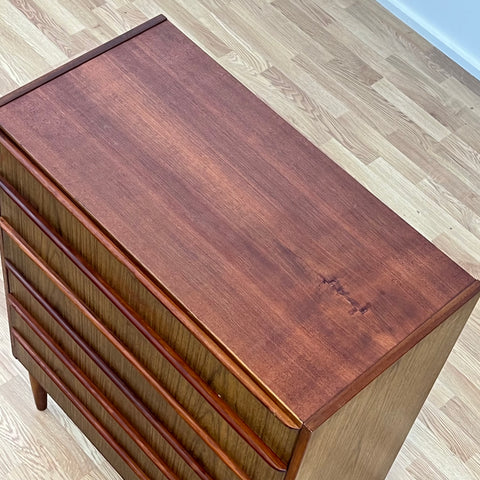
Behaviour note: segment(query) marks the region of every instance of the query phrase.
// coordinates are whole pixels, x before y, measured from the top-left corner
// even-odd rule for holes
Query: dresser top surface
[[[10,102],[0,108],[0,124],[4,130],[60,188],[148,272],[207,332],[302,421],[332,407],[346,390],[355,393],[364,385],[361,379],[387,368],[389,361],[415,344],[435,323],[445,306],[479,284],[366,190],[212,60],[169,22],[164,22]]]

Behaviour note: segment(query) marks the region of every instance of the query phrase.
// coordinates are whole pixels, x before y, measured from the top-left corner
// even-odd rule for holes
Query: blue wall
[[[480,0],[376,0],[381,4],[463,67],[473,75],[480,79]]]

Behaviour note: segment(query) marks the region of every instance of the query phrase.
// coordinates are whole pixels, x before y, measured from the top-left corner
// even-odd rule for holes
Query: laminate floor
[[[478,279],[480,272],[480,83],[372,0],[43,0],[0,0],[0,96],[161,12],[237,78],[405,220]],[[480,478],[480,311],[478,307],[458,342],[388,476],[388,480],[472,480]],[[2,304],[0,320],[0,477],[7,480],[42,479],[91,480],[120,478],[52,401],[47,412],[35,411],[24,369],[11,359],[5,309]]]

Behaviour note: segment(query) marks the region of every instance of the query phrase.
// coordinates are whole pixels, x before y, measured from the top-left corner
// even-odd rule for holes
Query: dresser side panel
[[[288,480],[316,480],[323,478],[330,480],[384,480],[406,437],[478,299],[477,295],[457,311],[340,409],[313,432],[297,475],[293,477],[287,476]]]

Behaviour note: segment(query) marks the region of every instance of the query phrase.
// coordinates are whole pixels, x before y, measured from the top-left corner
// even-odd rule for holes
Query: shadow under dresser
[[[214,480],[383,480],[479,296],[480,283],[455,264],[336,165],[162,17],[157,18],[0,100],[0,193],[3,264],[13,353],[29,371],[37,408],[45,409],[49,393],[125,479]]]

